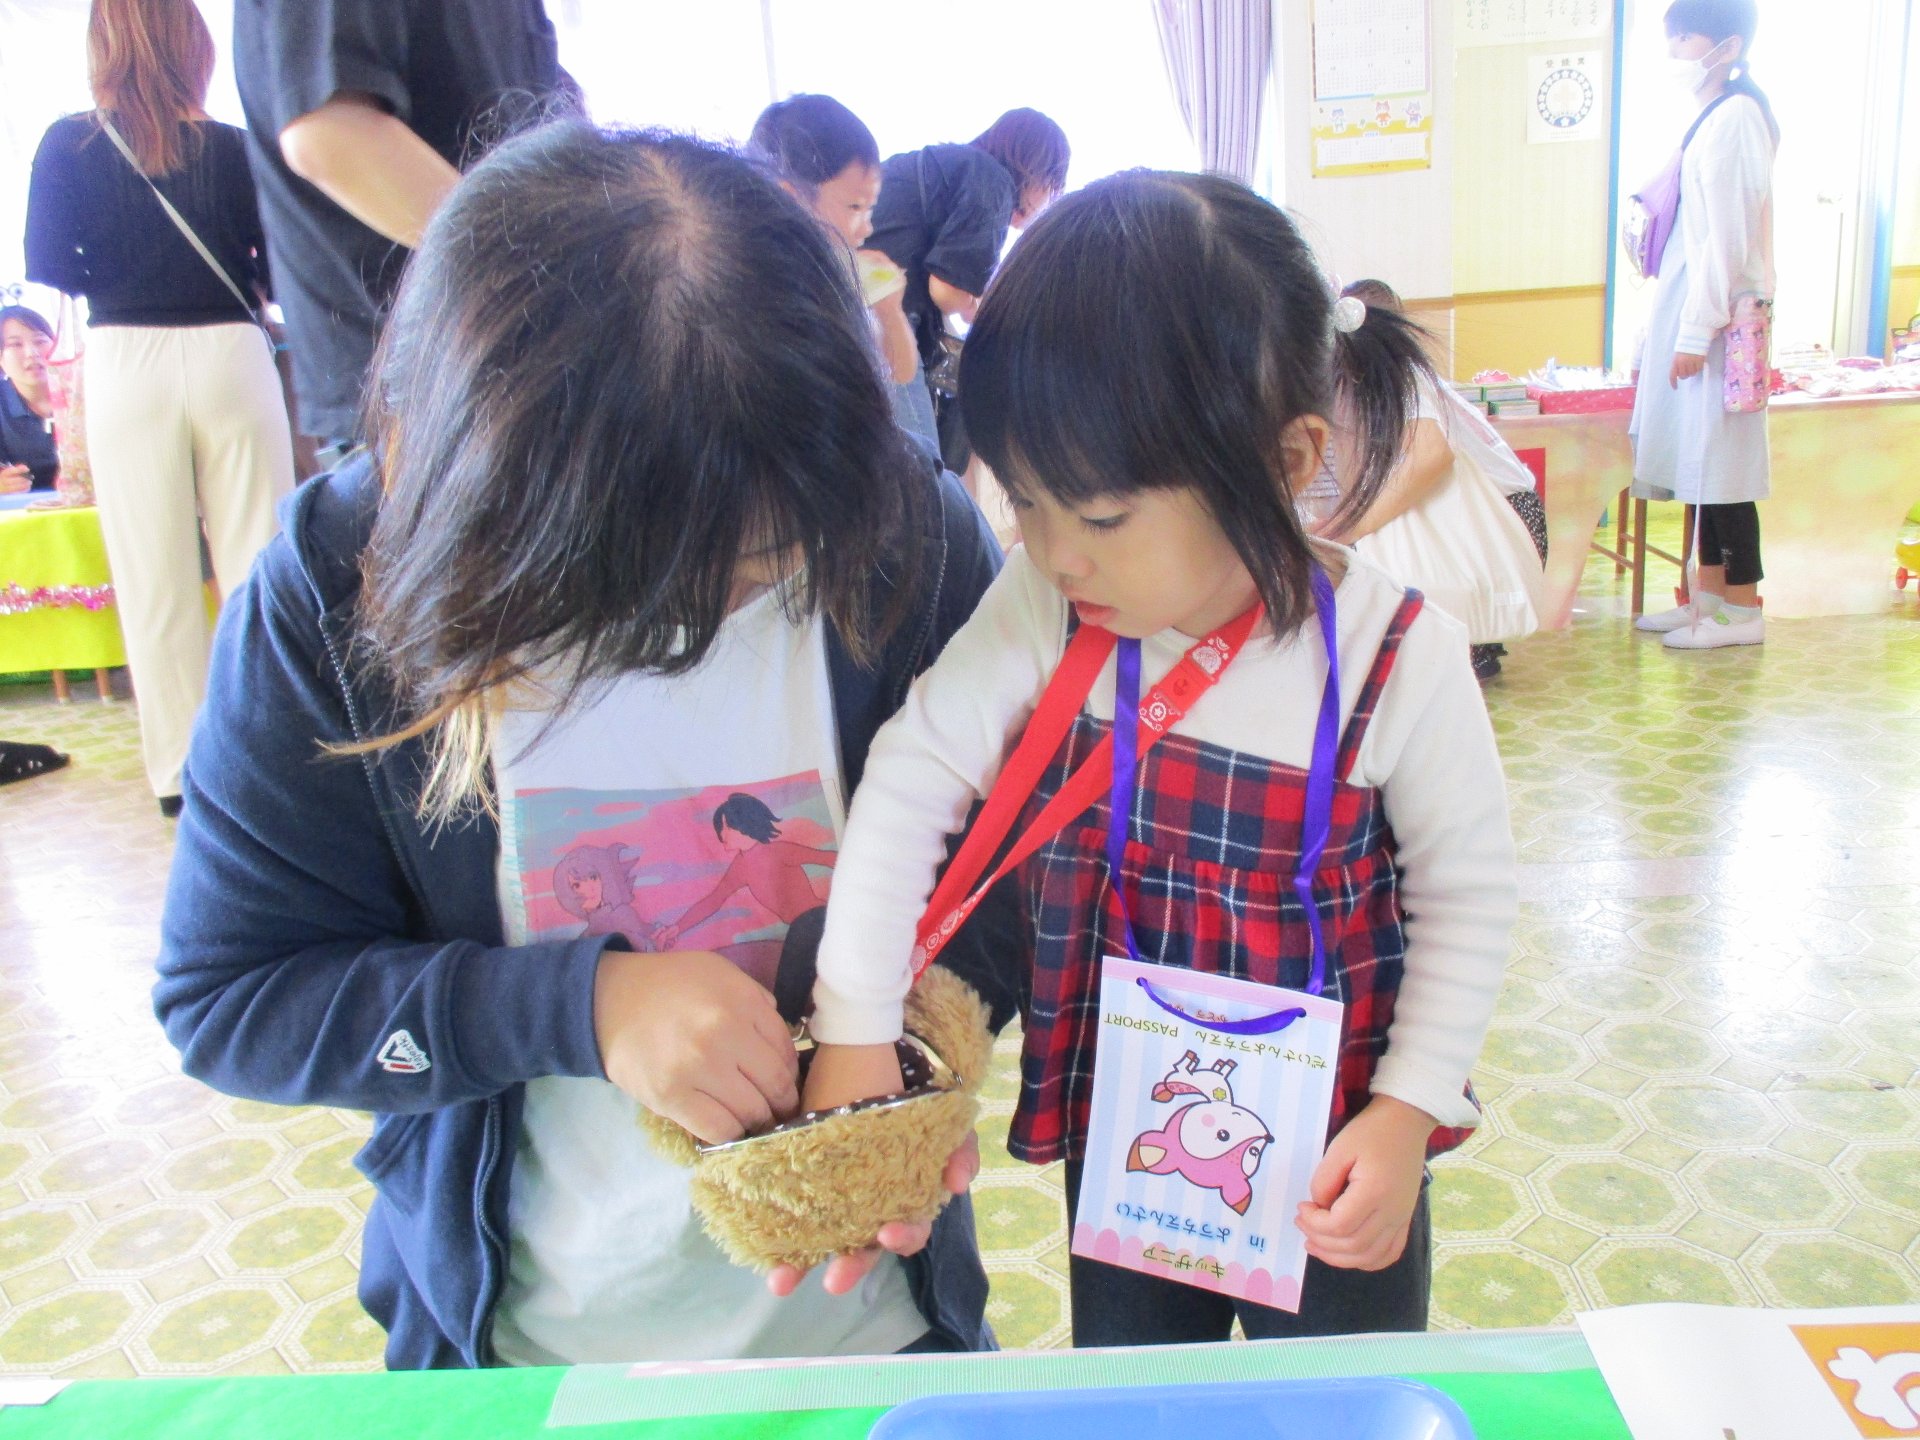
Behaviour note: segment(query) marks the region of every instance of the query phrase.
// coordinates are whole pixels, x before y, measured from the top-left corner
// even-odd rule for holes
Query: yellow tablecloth
[[[126,659],[97,510],[86,508],[51,510],[0,510],[0,674],[56,670],[95,670],[125,665]]]

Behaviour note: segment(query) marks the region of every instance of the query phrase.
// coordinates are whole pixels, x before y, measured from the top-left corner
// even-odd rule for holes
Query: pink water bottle
[[[1767,408],[1771,387],[1770,344],[1773,300],[1748,292],[1737,297],[1734,303],[1731,323],[1725,333],[1723,407],[1727,413],[1752,413]]]

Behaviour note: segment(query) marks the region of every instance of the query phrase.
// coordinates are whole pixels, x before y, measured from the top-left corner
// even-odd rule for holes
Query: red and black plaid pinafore
[[[1298,989],[1307,985],[1312,948],[1305,912],[1290,881],[1299,854],[1307,772],[1175,734],[1166,735],[1142,757],[1124,866],[1129,911],[1140,960]],[[1040,849],[1017,872],[1034,941],[1022,1063],[1022,1092],[1008,1141],[1011,1153],[1034,1164],[1083,1157],[1091,1099],[1102,957],[1126,952],[1106,857],[1109,803],[1104,796]],[[1315,882],[1328,958],[1324,993],[1346,1007],[1329,1135],[1341,1128],[1369,1099],[1371,1078],[1385,1047],[1404,964],[1404,937],[1393,842],[1379,790],[1347,781],[1403,638],[1424,602],[1409,590],[1381,643],[1341,740],[1336,767],[1329,838]],[[1013,831],[1021,833],[1111,728],[1082,712]],[[1436,1130],[1430,1154],[1458,1146],[1468,1131]]]

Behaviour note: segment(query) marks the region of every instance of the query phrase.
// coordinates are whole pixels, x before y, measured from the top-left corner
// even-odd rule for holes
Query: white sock
[[[1739,606],[1724,602],[1718,607],[1730,623],[1743,623],[1759,618],[1763,612],[1760,606]]]
[[[1723,596],[1710,592],[1694,591],[1691,598],[1697,614],[1702,618],[1708,618],[1719,612],[1725,604]]]

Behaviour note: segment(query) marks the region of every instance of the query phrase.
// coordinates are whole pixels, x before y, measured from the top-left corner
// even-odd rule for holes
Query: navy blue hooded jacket
[[[378,1191],[366,1221],[360,1291],[366,1310],[387,1329],[390,1368],[492,1364],[491,1325],[506,1275],[509,1183],[527,1080],[544,1076],[603,1077],[592,1017],[595,970],[609,936],[506,947],[496,889],[497,824],[480,816],[431,830],[415,814],[426,751],[419,740],[353,759],[323,756],[321,745],[364,740],[398,728],[395,701],[355,658],[354,616],[361,562],[380,496],[369,464],[360,459],[299,489],[283,510],[284,529],[226,605],[215,642],[207,697],[187,762],[182,816],[166,905],[155,1008],[188,1073],[229,1094],[289,1105],[315,1104],[375,1111],[374,1133],[355,1161]],[[828,664],[844,775],[851,794],[874,733],[973,608],[1000,565],[1000,552],[964,490],[932,467],[907,481],[927,487],[924,581],[912,616],[870,668],[857,664],[829,625]],[[963,1196],[944,1210],[926,1250],[906,1263],[913,1295],[938,1340],[966,1350],[993,1346],[970,1205]],[[942,960],[975,985],[1003,1024],[1015,1001],[988,959],[1019,952],[992,940],[1002,920],[978,916]]]

